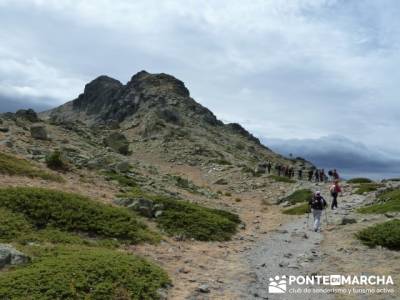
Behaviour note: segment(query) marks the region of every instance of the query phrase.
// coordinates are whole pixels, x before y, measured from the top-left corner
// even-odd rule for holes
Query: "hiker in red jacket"
[[[338,207],[337,199],[338,195],[338,194],[342,192],[342,190],[339,184],[339,180],[335,180],[333,185],[331,185],[330,190],[331,194],[333,198],[332,204],[331,205],[331,209],[333,210]]]

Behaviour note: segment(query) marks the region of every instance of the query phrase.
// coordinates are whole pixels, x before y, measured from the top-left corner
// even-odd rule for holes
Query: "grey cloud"
[[[400,126],[399,121],[398,80],[400,76],[399,2],[394,0],[336,1],[269,1],[257,0],[246,3],[238,0],[222,1],[175,1],[138,1],[114,0],[73,2],[69,1],[0,0],[0,39],[7,42],[0,44],[0,96],[12,99],[24,99],[23,103],[42,103],[46,105],[56,105],[74,98],[82,91],[85,83],[104,73],[125,83],[133,73],[141,70],[171,73],[185,82],[194,98],[215,112],[218,117],[227,121],[241,123],[256,135],[270,138],[293,139],[317,138],[333,134],[341,134],[352,140],[361,140],[370,148],[400,154],[400,140],[393,139]]]
[[[51,108],[51,106],[39,103],[34,103],[22,100],[11,99],[0,95],[0,113],[9,112],[14,112],[20,109],[26,109],[31,108],[38,112],[43,111],[44,111]]]

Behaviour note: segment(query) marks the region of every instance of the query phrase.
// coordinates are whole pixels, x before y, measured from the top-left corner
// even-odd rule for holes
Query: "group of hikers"
[[[339,183],[340,179],[339,174],[336,169],[330,170],[326,174],[324,169],[319,169],[313,168],[308,170],[307,174],[308,176],[308,181],[313,181],[319,183],[326,183],[330,180],[332,183],[329,188],[332,198],[331,207],[332,211],[338,208],[338,203],[337,199],[339,194],[342,190]],[[297,175],[298,179],[303,180],[303,174],[304,168],[296,169],[292,166],[283,165],[277,164],[274,165],[268,161],[264,163],[259,165],[261,172],[267,172],[267,170],[270,175],[274,168],[276,174],[279,176],[284,176],[289,178],[293,178]],[[313,195],[309,202],[309,211],[313,213],[314,220],[314,224],[313,228],[316,233],[320,230],[322,212],[328,206],[327,202],[322,195],[320,191],[316,191]]]
[[[316,191],[312,197],[309,201],[309,211],[312,211],[314,220],[313,228],[315,232],[320,231],[321,219],[322,214],[323,210],[328,206],[327,202],[322,195],[320,191]],[[332,197],[331,209],[334,210],[338,208],[338,204],[337,200],[338,196],[342,191],[339,182],[339,175],[337,171],[333,170],[329,175],[332,179],[332,183],[329,188],[330,193]]]
[[[287,177],[291,179],[296,177],[296,174],[298,179],[303,180],[303,176],[304,168],[300,168],[296,170],[293,166],[282,165],[278,164],[273,165],[271,162],[268,161],[261,165],[260,166],[264,169],[265,173],[267,170],[270,175],[274,168],[276,173],[278,176],[283,176]],[[328,171],[328,177],[326,174],[324,169],[308,169],[308,181],[321,182],[328,182],[328,180],[339,180],[339,175],[336,169]]]

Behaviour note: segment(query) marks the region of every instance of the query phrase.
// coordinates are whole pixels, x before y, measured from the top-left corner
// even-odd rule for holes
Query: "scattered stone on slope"
[[[353,218],[345,217],[343,217],[340,224],[342,225],[353,224],[357,223],[357,220]]]
[[[121,154],[125,155],[129,154],[129,143],[125,135],[121,133],[116,132],[111,134],[107,137],[104,140],[105,145],[109,147],[115,151]]]
[[[30,127],[30,130],[32,138],[42,140],[49,140],[49,138],[47,130],[45,125],[39,124],[35,124]]]
[[[228,183],[229,182],[225,179],[223,178],[219,179],[218,180],[214,182],[214,184],[219,185],[227,185]]]
[[[0,244],[0,269],[8,265],[19,265],[27,263],[31,260],[29,257],[23,253],[17,250],[12,246],[7,244]]]
[[[210,288],[207,284],[203,284],[199,286],[197,290],[202,293],[210,293]]]

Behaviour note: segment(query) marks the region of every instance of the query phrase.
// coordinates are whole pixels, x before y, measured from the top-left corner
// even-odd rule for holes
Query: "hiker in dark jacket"
[[[267,164],[268,174],[272,173],[271,172],[272,165],[271,162],[268,162]]]
[[[339,180],[339,175],[336,169],[334,169],[332,174],[333,180]]]
[[[312,179],[314,171],[311,169],[308,171],[308,181],[312,181]]]
[[[337,198],[339,193],[343,192],[342,191],[338,180],[335,180],[333,185],[330,188],[331,195],[333,198],[332,204],[331,205],[331,209],[333,210],[338,207]]]
[[[320,182],[324,182],[325,180],[325,171],[326,170],[322,169],[320,171]]]
[[[315,181],[318,182],[319,182],[319,178],[320,178],[319,174],[319,170],[317,168],[315,171],[314,178],[315,176]]]
[[[313,229],[316,232],[320,230],[321,220],[322,211],[326,208],[327,204],[326,200],[322,197],[320,191],[317,191],[309,201],[309,209],[312,210],[314,221]]]
[[[278,176],[281,176],[282,169],[281,165],[277,165],[276,168]]]

